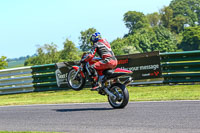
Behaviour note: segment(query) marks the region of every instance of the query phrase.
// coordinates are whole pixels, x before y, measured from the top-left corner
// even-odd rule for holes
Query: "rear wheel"
[[[108,96],[108,100],[110,105],[114,108],[123,108],[128,104],[129,98],[129,94],[127,89],[126,86],[120,83],[116,83],[112,85],[109,90],[114,94],[116,98],[114,98],[110,96]]]
[[[84,86],[85,84],[85,80],[86,82],[85,78],[82,77],[80,73],[78,73],[76,77],[74,77],[77,71],[75,69],[71,68],[68,73],[67,78],[68,86],[73,89],[77,91],[81,90]]]

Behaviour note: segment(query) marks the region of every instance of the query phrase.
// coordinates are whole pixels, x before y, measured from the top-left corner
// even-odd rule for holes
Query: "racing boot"
[[[94,81],[92,85],[92,89],[90,90],[97,90],[102,87],[102,81],[105,76],[104,75],[97,77],[93,77]]]
[[[97,72],[92,65],[89,69],[92,75],[91,74],[93,81],[91,91],[97,91],[97,90],[99,87],[98,80],[98,76]]]
[[[94,75],[92,78],[93,78],[93,81],[91,91],[97,91],[97,90],[99,87],[98,81],[98,77]]]

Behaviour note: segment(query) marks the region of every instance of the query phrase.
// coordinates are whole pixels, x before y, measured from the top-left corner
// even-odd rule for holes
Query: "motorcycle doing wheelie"
[[[120,82],[119,77],[122,76],[127,75],[132,73],[133,72],[128,70],[117,68],[113,70],[109,69],[102,71],[97,71],[98,75],[98,83],[100,87],[97,90],[99,94],[103,95],[107,95],[108,97],[109,104],[114,108],[123,108],[128,104],[129,98],[129,93],[126,87],[126,85],[130,83],[132,80],[131,76],[128,76],[126,80],[122,83]],[[80,62],[80,65],[78,66],[72,66],[72,67],[69,71],[67,77],[68,86],[77,91],[83,89],[84,85],[85,85],[86,81],[90,81],[92,83],[94,79],[93,80],[92,75],[90,70],[90,66],[101,59],[102,58],[94,57],[91,61],[87,62]],[[82,61],[83,60],[86,58],[88,54],[86,53],[84,53],[82,57]]]

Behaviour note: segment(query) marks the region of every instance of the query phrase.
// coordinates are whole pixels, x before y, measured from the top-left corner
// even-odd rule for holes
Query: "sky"
[[[53,43],[57,45],[59,50],[63,49],[63,42],[65,42],[66,38],[74,42],[78,48],[80,41],[79,43],[80,32],[86,30],[90,28],[94,28],[101,33],[103,38],[105,38],[110,42],[114,40],[119,37],[123,37],[128,31],[125,25],[123,20],[123,16],[126,12],[130,11],[134,11],[143,12],[145,15],[150,13],[157,12],[162,8],[170,4],[171,0],[0,0],[0,56],[5,56],[8,58],[17,58],[23,56],[31,55],[35,54],[38,47],[45,44],[49,44]]]

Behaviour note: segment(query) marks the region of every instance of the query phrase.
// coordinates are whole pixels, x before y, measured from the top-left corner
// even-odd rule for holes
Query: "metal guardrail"
[[[19,67],[21,68],[8,69],[0,70],[0,94],[6,94],[17,93],[28,92],[32,92],[34,90],[33,83],[32,75],[32,71],[31,67]]]
[[[49,64],[45,65],[40,65],[28,67],[23,67],[11,69],[8,69],[0,70],[0,95],[3,94],[21,93],[28,92],[36,92],[43,91],[56,90],[67,89],[65,88],[61,88],[57,87],[56,78],[55,74],[56,68],[55,64]]]
[[[31,67],[19,67],[21,68],[7,69],[0,70],[0,79],[2,77],[15,76],[25,74],[30,74],[32,71]]]
[[[161,59],[162,73],[163,73],[162,75],[164,79],[163,83],[183,83],[196,82],[200,82],[200,51],[198,50],[196,51],[178,52],[164,53],[160,53]]]

